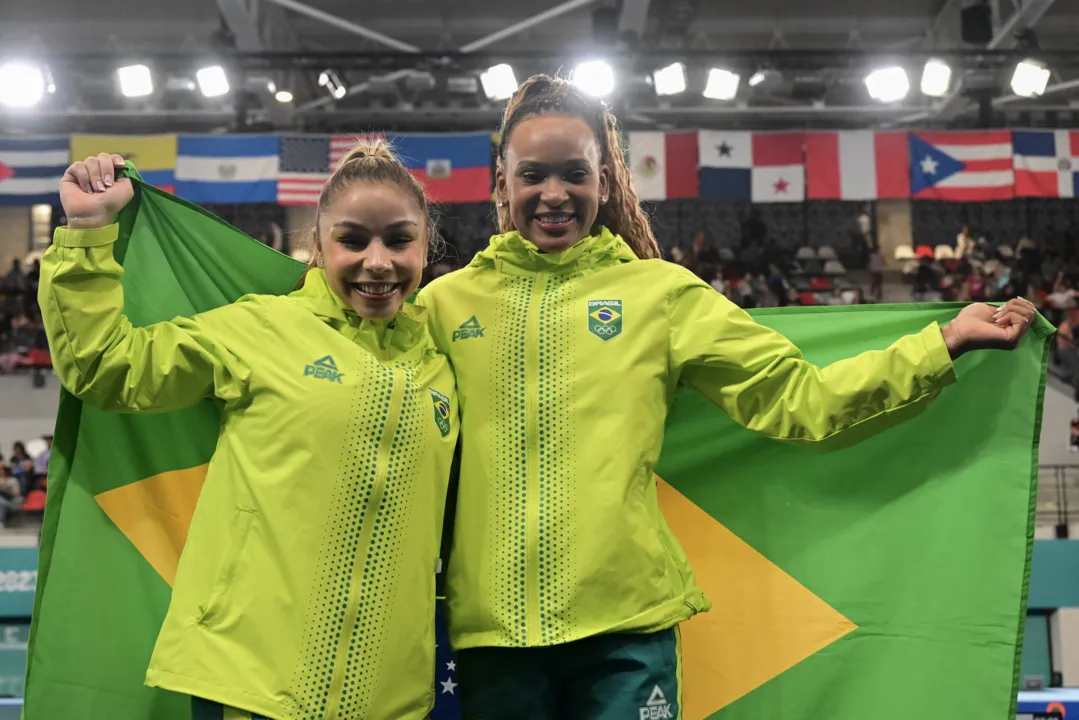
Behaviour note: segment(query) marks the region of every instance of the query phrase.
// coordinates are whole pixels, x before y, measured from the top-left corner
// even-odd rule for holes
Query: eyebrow
[[[541,168],[553,167],[554,166],[589,165],[588,159],[583,157],[574,157],[558,163],[551,163],[535,160],[519,160],[518,167],[523,166]]]
[[[353,221],[344,220],[336,223],[332,226],[334,229],[339,228],[358,231],[367,231],[368,229],[364,224]],[[412,227],[418,227],[418,224],[409,220],[401,220],[387,226],[388,229],[402,229]]]

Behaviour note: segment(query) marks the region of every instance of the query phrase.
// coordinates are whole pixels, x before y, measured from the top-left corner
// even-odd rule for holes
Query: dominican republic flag
[[[67,136],[44,137],[0,138],[0,205],[31,205],[41,203],[59,205],[59,184],[70,162],[69,143]]]
[[[700,195],[705,198],[725,200],[747,200],[757,203],[784,202],[803,202],[805,195],[804,132],[768,133],[701,131],[698,136]]]
[[[1049,130],[1045,131],[1012,131],[1014,155],[1015,185],[1016,195],[1020,197],[1050,197],[1073,198],[1079,196],[1079,130]]]
[[[412,175],[422,183],[431,201],[442,203],[456,203],[490,201],[492,191],[491,158],[491,136],[489,132],[461,134],[407,134],[388,137],[393,150]]]
[[[1010,199],[1015,196],[1015,177],[1012,154],[1012,137],[1010,131],[974,131],[970,132],[918,132],[909,134],[911,170],[911,194],[913,198],[965,202]]]
[[[659,132],[633,132],[629,134],[628,145],[633,185],[639,199],[653,201],[672,199],[697,198],[699,192],[697,167],[698,159],[698,133],[694,131],[669,133]]]
[[[249,203],[260,202],[271,203],[277,200],[280,142],[278,135],[179,135],[175,176],[176,195],[196,203]]]
[[[910,159],[907,132],[842,131],[838,132],[810,132],[805,135],[806,158],[806,196],[810,199],[867,200],[910,197]]]

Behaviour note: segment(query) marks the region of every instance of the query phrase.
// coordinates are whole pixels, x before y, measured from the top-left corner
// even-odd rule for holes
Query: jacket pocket
[[[239,509],[234,520],[224,558],[216,575],[207,600],[201,607],[198,623],[205,624],[212,621],[223,606],[232,587],[238,566],[249,536],[255,516],[254,511]]]

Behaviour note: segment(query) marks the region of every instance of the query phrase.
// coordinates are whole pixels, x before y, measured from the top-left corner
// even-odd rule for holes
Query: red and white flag
[[[806,134],[806,162],[807,198],[814,199],[867,200],[910,197],[910,159],[907,132],[842,131],[838,132],[812,132]]]
[[[805,132],[776,132],[772,133],[752,133],[752,201],[756,203],[769,202],[803,202],[806,196],[804,142]]]
[[[698,177],[697,168],[698,156],[697,131],[667,133],[659,132],[633,132],[629,134],[629,157],[634,188],[640,200],[658,200],[692,198],[698,197]]]

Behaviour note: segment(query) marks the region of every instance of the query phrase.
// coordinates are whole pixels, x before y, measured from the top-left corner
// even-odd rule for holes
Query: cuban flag
[[[1049,197],[1072,198],[1079,196],[1079,130],[1048,130],[1044,131],[1012,131],[1016,195],[1020,197]]]
[[[924,132],[910,133],[911,193],[912,198],[964,202],[1010,199],[1015,196],[1015,179],[1012,156],[1012,139],[1010,131],[974,131],[970,132]]]
[[[47,137],[0,138],[0,205],[20,205],[27,206],[39,203],[59,205],[59,185],[69,163],[68,141],[66,136]]]

